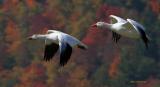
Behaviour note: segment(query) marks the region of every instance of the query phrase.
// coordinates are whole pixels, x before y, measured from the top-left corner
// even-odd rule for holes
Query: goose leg
[[[114,32],[112,32],[112,38],[114,42],[116,38],[116,37]]]
[[[112,32],[112,37],[113,41],[117,43],[118,41],[121,37],[122,36],[114,32]]]

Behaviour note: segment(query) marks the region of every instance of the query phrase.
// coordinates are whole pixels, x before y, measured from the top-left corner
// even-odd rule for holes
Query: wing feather
[[[45,61],[49,61],[51,58],[52,60],[52,58],[58,50],[59,47],[60,46],[54,43],[49,44],[45,45],[44,58]]]
[[[60,66],[64,66],[66,63],[67,65],[67,63],[70,58],[72,52],[72,48],[68,43],[62,42],[60,48],[61,49],[60,52]]]
[[[113,15],[108,16],[111,18],[111,22],[112,24],[119,23],[126,23],[127,21],[120,17]]]
[[[148,48],[149,38],[146,34],[145,32],[145,28],[139,23],[131,19],[127,19],[127,20],[131,25],[132,23],[132,25],[140,34],[142,39],[145,44],[146,48]]]

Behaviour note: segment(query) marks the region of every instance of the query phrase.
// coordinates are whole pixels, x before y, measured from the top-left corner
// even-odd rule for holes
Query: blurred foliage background
[[[159,40],[160,30],[159,28],[160,24],[160,0],[0,0],[0,87],[160,87],[160,38]],[[46,29],[53,29],[65,32],[72,35],[81,40],[90,48],[86,51],[82,51],[79,49],[75,49],[67,65],[63,68],[62,72],[59,72],[59,66],[58,68],[59,58],[57,54],[51,61],[47,62],[43,61],[44,41],[29,41],[25,38],[33,34],[45,33]],[[112,35],[110,31],[106,29],[106,30],[91,29],[90,25],[96,22],[101,20],[109,22],[109,15],[111,14],[116,15],[125,18],[130,18],[138,21],[146,27],[146,31],[151,38],[149,49],[146,50],[145,46],[141,40],[133,40],[123,37],[117,44],[112,41]]]

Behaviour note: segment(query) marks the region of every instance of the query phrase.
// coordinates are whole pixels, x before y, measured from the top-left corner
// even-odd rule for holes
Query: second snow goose
[[[77,46],[77,47],[85,50],[86,48],[87,50],[87,46],[77,39],[75,38],[74,37],[62,32],[54,30],[49,30],[48,29],[47,34],[41,35],[43,34],[35,34],[29,37],[28,39],[30,40],[34,40],[38,39],[45,40],[45,45],[44,60],[49,61],[55,54],[58,50],[59,48],[60,52],[60,66],[64,66],[68,61],[70,57],[72,52],[72,48]]]
[[[111,21],[111,23],[101,22],[97,22],[97,23],[92,25],[93,27],[97,27],[101,29],[103,28],[107,28],[111,30],[112,32],[113,39],[116,43],[121,37],[122,36],[135,39],[142,39],[145,44],[146,48],[148,48],[149,37],[148,36],[145,32],[145,28],[139,23],[131,19],[129,19],[125,20],[119,17],[114,15],[110,15]]]

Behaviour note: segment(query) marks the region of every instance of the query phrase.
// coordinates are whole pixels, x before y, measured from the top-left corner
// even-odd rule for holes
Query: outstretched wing
[[[49,61],[51,58],[52,60],[52,58],[58,50],[59,47],[60,46],[54,43],[49,43],[51,44],[47,44],[45,45],[44,58],[45,61]]]
[[[58,39],[59,39],[60,53],[60,66],[64,66],[66,63],[67,65],[67,63],[71,56],[72,50],[72,46],[70,46],[70,44],[65,40],[67,40],[67,36],[63,34],[59,34]]]
[[[143,30],[145,31],[145,30],[144,26],[137,22],[131,19],[128,19],[126,20],[132,24],[134,28],[139,27]]]
[[[63,32],[55,30],[47,30],[46,34],[47,32],[47,34],[54,33],[63,33]]]
[[[62,42],[60,48],[60,66],[64,66],[66,63],[67,65],[67,63],[71,56],[72,50],[72,48],[68,43]]]
[[[111,18],[111,22],[112,24],[119,23],[126,23],[127,21],[120,17],[113,15],[108,16]]]
[[[132,25],[136,30],[137,31],[140,33],[142,39],[145,44],[146,48],[148,48],[149,38],[146,34],[145,32],[145,28],[139,23],[131,19],[127,19],[127,20],[131,25],[132,23]]]

